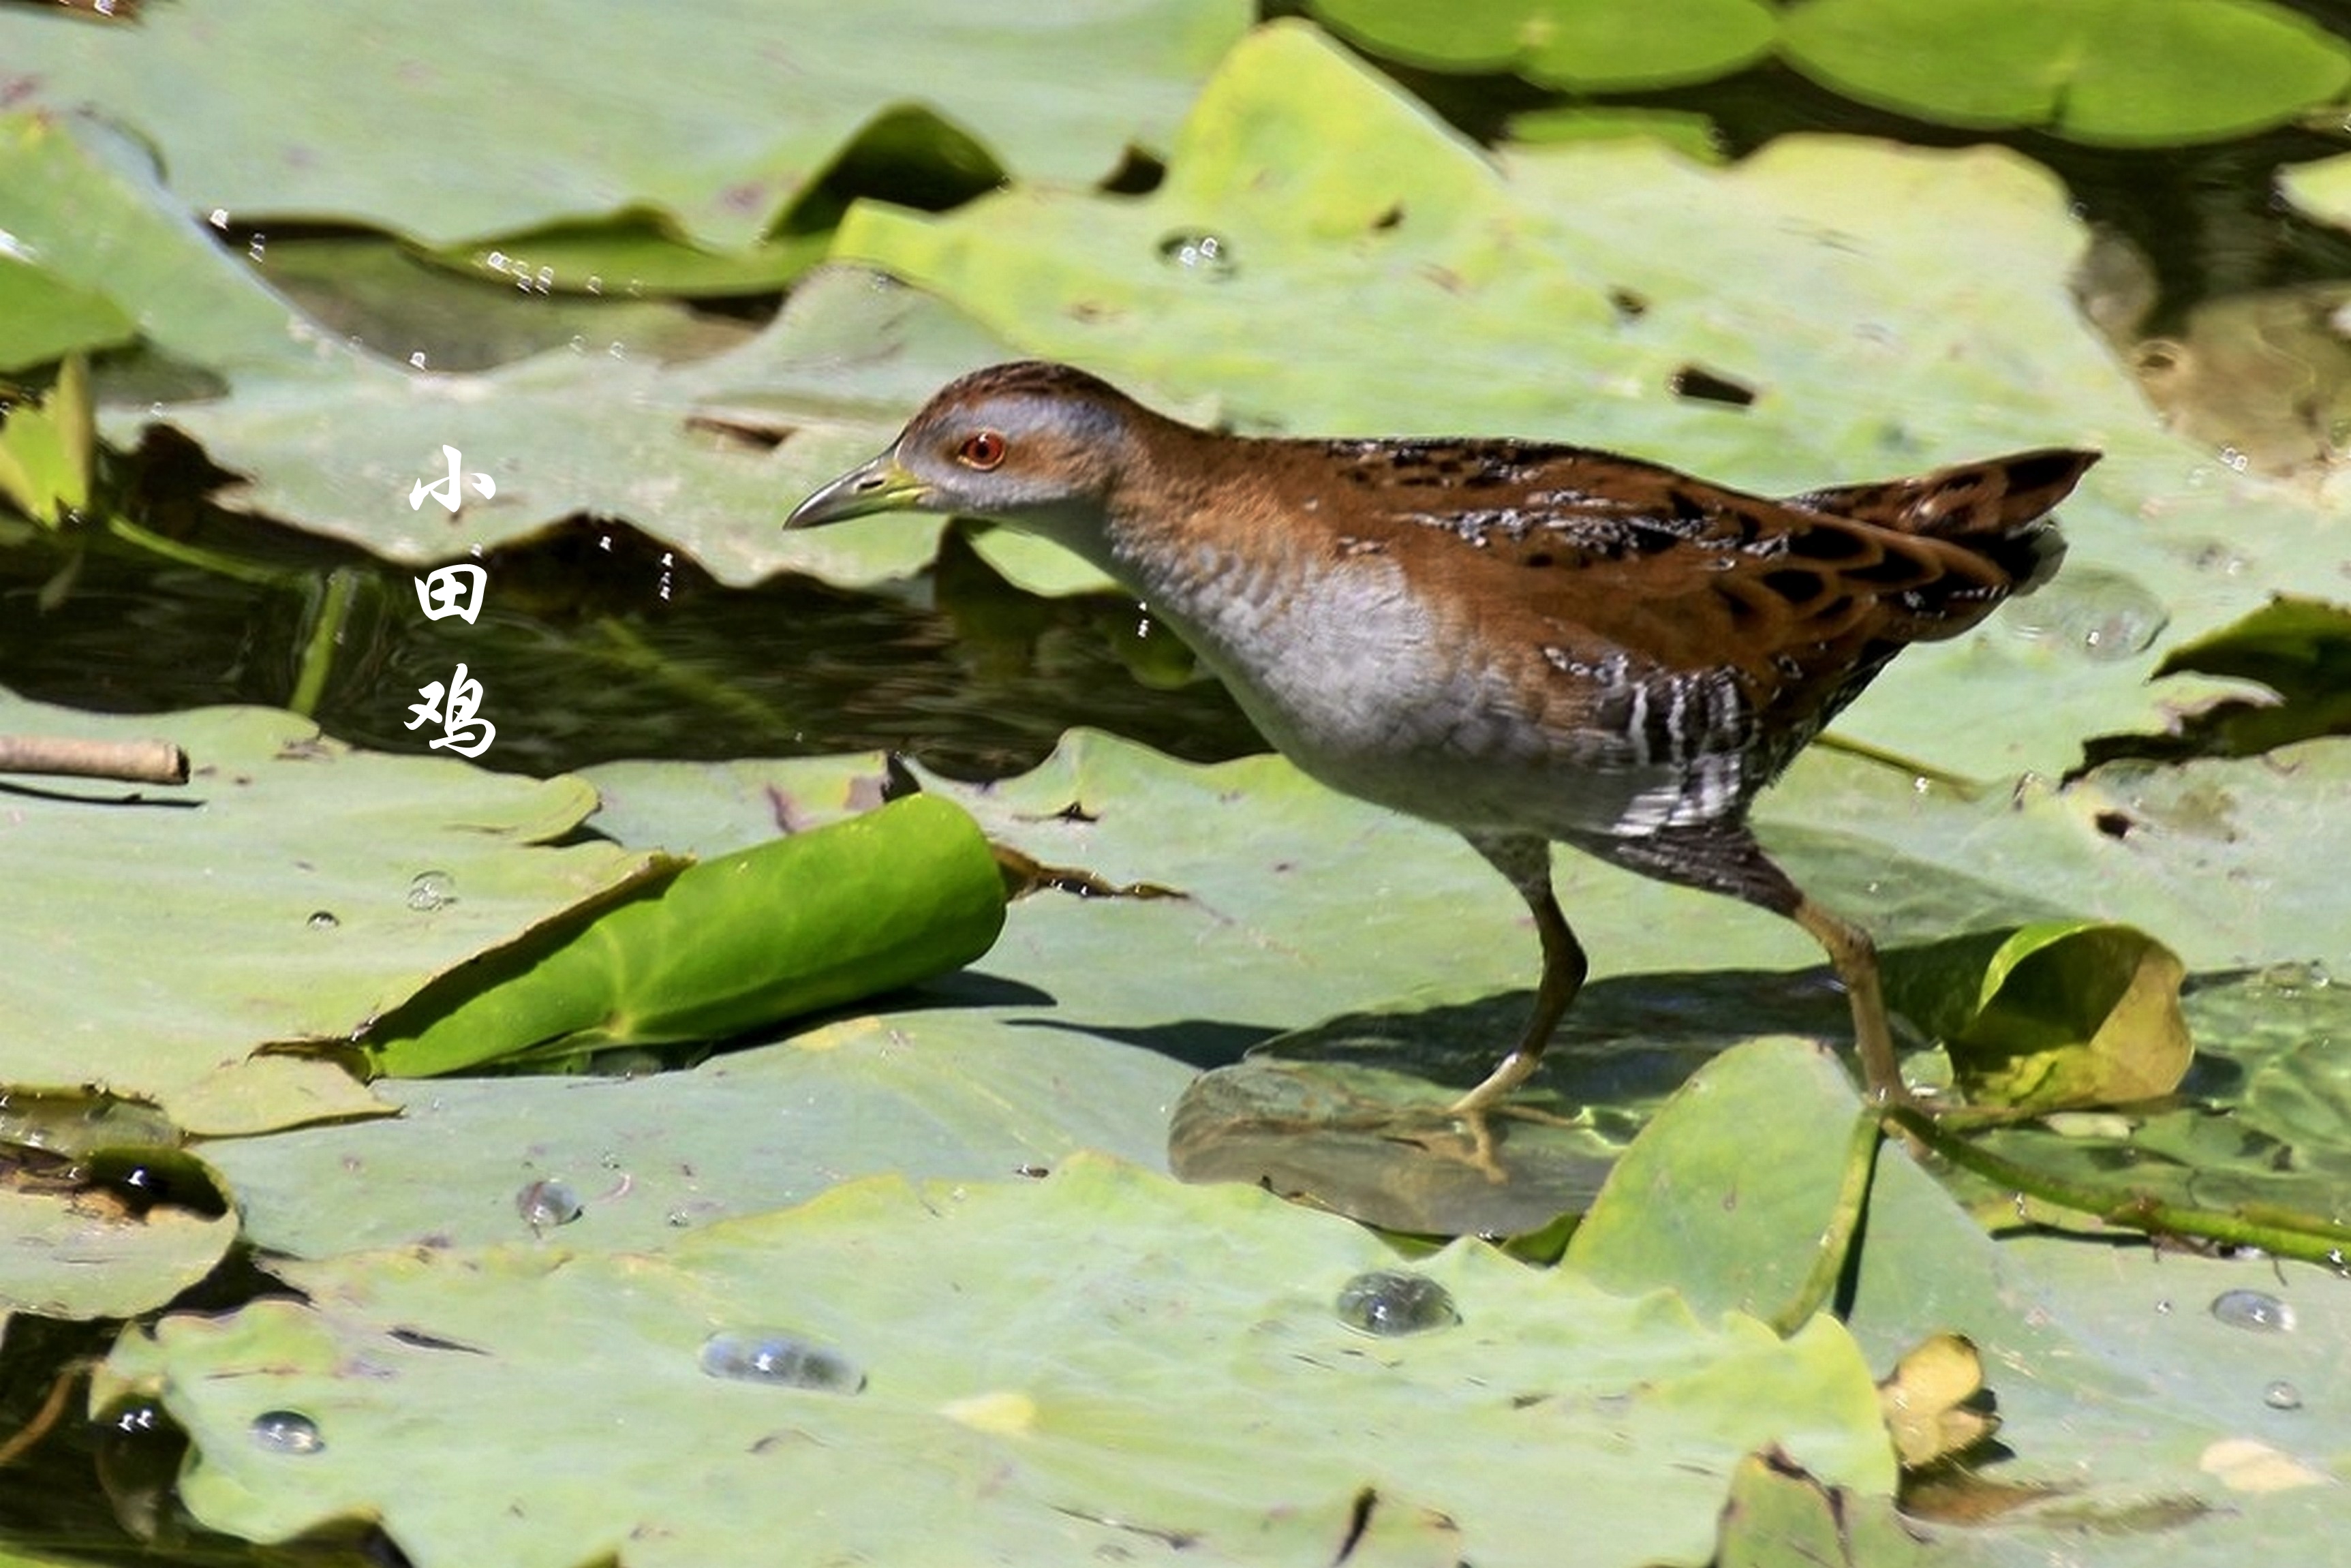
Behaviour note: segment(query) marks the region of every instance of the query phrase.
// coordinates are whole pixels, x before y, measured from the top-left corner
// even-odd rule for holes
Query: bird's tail
[[[1791,505],[1860,519],[1900,532],[1933,538],[1960,546],[1996,569],[2009,581],[2008,593],[2027,593],[2053,576],[2066,551],[2063,538],[2050,515],[2101,455],[2094,452],[2053,447],[1957,465],[1912,478],[1829,488],[1790,498]]]

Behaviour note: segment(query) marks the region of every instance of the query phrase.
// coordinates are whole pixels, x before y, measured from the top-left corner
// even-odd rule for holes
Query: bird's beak
[[[796,507],[783,525],[786,529],[811,528],[896,509],[919,508],[930,498],[931,489],[900,465],[894,447],[815,492]]]

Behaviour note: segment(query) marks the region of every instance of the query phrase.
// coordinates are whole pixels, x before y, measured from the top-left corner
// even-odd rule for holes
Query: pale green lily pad
[[[1512,434],[1625,449],[1767,493],[1909,470],[2005,448],[2077,442],[2110,455],[2063,515],[2073,554],[2055,584],[1957,643],[1915,651],[1841,722],[1852,734],[1978,778],[2069,766],[2083,734],[2143,723],[2154,704],[2142,681],[2166,627],[2191,636],[2255,606],[2265,590],[2332,562],[2321,510],[2244,481],[2157,429],[2133,382],[2076,311],[2066,281],[2085,237],[2054,179],[2004,151],[1925,152],[1824,138],[1786,137],[1731,170],[1705,169],[1636,140],[1515,152],[1499,168],[1304,26],[1277,24],[1232,51],[1177,140],[1164,183],[1142,198],[1016,188],[937,217],[862,204],[844,219],[837,249],[934,289],[1025,350],[1086,364],[1168,412],[1252,432]],[[1670,391],[1692,366],[1757,390],[1740,412]],[[1218,266],[1184,267],[1181,238],[1217,235]],[[918,399],[871,427],[878,448]],[[1346,309],[1299,309],[1299,299],[1346,299]]]
[[[2253,684],[2262,689],[2255,695],[2220,696],[2176,716],[2168,735],[2100,737],[2089,743],[2088,753],[2093,761],[2112,758],[2242,757],[2267,752],[2314,737],[2351,733],[2351,607],[2283,593],[2270,603],[2216,632],[2169,650],[2155,674],[2199,674]]]
[[[0,1190],[0,1322],[12,1311],[60,1319],[126,1318],[161,1306],[207,1275],[225,1254],[239,1231],[235,1216],[160,1202],[140,1212],[112,1191],[71,1180],[49,1191],[13,1172]]]
[[[1156,1053],[1074,1032],[1008,1027],[980,1008],[943,1006],[936,992],[912,996],[883,1019],[862,1015],[799,1033],[789,1042],[729,1052],[690,1071],[630,1078],[526,1078],[382,1083],[376,1092],[401,1110],[398,1118],[205,1144],[204,1153],[235,1192],[246,1241],[275,1252],[316,1259],[371,1248],[493,1244],[532,1236],[523,1195],[534,1183],[562,1183],[580,1207],[575,1221],[542,1228],[547,1244],[575,1251],[629,1251],[665,1246],[680,1230],[805,1201],[847,1180],[883,1174],[979,1182],[1044,1175],[1083,1149],[1105,1151],[1140,1166],[1160,1166],[1168,1111],[1192,1070]]]
[[[1838,1287],[1847,1320],[1876,1366],[1887,1367],[1930,1334],[1961,1333],[1980,1348],[2009,1456],[1983,1468],[1984,1481],[2044,1490],[2045,1500],[1984,1531],[1933,1531],[1926,1562],[2025,1564],[2060,1554],[2089,1563],[2145,1563],[2155,1514],[2163,1560],[2223,1568],[2262,1543],[2301,1542],[2340,1511],[2339,1490],[2307,1479],[2331,1471],[2351,1436],[2351,1410],[2312,1395],[2330,1378],[2351,1301],[2325,1270],[2259,1259],[2227,1260],[2030,1235],[1995,1240],[1893,1141],[1879,1148],[1858,1250]],[[1568,1266],[1614,1286],[1669,1278],[1698,1309],[1771,1310],[1796,1293],[1821,1258],[1823,1225],[1837,1209],[1846,1140],[1859,1101],[1810,1051],[1761,1041],[1729,1053],[1674,1099],[1636,1143],[1569,1247]],[[2216,1462],[2241,1441],[2268,1445],[2301,1467],[2305,1485],[2269,1494],[2242,1490]],[[2229,1290],[2263,1291],[2290,1304],[2298,1326],[2284,1333],[2255,1333],[2216,1319],[2210,1304]],[[2268,1385],[2281,1380],[2301,1391],[2302,1408],[2273,1406]]]
[[[372,225],[438,244],[509,233],[643,206],[665,212],[692,240],[721,251],[752,246],[881,105],[919,100],[985,141],[1005,165],[1032,178],[1086,183],[1114,170],[1129,144],[1160,144],[1208,67],[1249,22],[1240,0],[1123,0],[1067,5],[1017,29],[956,3],[899,6],[881,27],[865,13],[821,4],[734,0],[654,9],[609,0],[567,8],[558,27],[536,12],[486,10],[461,0],[415,0],[392,18],[361,18],[294,0],[248,0],[216,16],[156,5],[132,29],[67,26],[22,6],[0,9],[0,52],[25,84],[19,108],[99,109],[156,147],[183,209],[254,220],[331,220]],[[616,134],[628,125],[660,126],[661,135]]]
[[[1661,5],[1644,0],[1474,0],[1436,7],[1408,0],[1316,0],[1310,9],[1340,34],[1377,54],[1414,65],[1455,70],[1511,70],[1539,84],[1586,92],[1633,91],[1700,80],[1739,68],[1768,51],[1777,28],[1771,9],[1752,0],[1676,0]]]
[[[11,786],[0,831],[18,892],[0,918],[14,961],[10,1007],[0,1023],[0,1082],[22,1091],[101,1092],[152,1102],[189,1132],[245,1132],[385,1109],[339,1065],[261,1051],[269,1042],[345,1039],[436,974],[579,902],[614,891],[643,873],[648,860],[605,843],[550,848],[592,808],[593,792],[577,779],[522,780],[430,756],[392,757],[352,751],[291,714],[228,708],[143,717],[98,716],[16,700],[0,700],[0,730],[121,739],[158,736],[179,743],[192,758],[192,781],[181,789],[80,780]]]
[[[1840,1327],[1823,1317],[1784,1343],[1739,1314],[1700,1320],[1665,1290],[1627,1298],[1464,1244],[1417,1267],[1452,1294],[1461,1322],[1420,1335],[1374,1340],[1341,1324],[1332,1303],[1350,1278],[1394,1259],[1360,1228],[1235,1187],[1190,1188],[1092,1158],[1040,1182],[913,1187],[893,1178],[854,1184],[798,1208],[718,1224],[648,1255],[578,1255],[541,1247],[371,1253],[281,1268],[308,1301],[260,1301],[225,1318],[172,1317],[120,1342],[99,1394],[152,1389],[197,1441],[182,1495],[204,1523],[271,1542],[340,1519],[376,1517],[412,1563],[573,1563],[622,1549],[633,1564],[740,1561],[743,1542],[790,1540],[799,1556],[899,1558],[946,1543],[971,1559],[1068,1561],[1135,1539],[1182,1540],[1199,1562],[1327,1561],[1360,1527],[1379,1562],[1537,1561],[1555,1548],[1562,1514],[1574,1519],[1583,1563],[1704,1563],[1729,1473],[1740,1455],[1775,1442],[1827,1480],[1875,1494],[1890,1489],[1894,1466],[1866,1369]],[[763,1386],[705,1375],[696,1359],[716,1332],[783,1330],[854,1366],[861,1392]],[[630,1410],[628,1440],[614,1444],[607,1414]],[[298,1416],[316,1445],[282,1441]]]
[[[2286,6],[2258,0],[2182,0],[2150,6],[2135,0],[2082,0],[2059,7],[2022,0],[1950,0],[1929,7],[1876,0],[1807,0],[1789,7],[1782,26],[1782,53],[1798,68],[1855,98],[1964,127],[2033,126],[2085,141],[2125,145],[2160,145],[2226,138],[2276,125],[2341,93],[2351,78],[2351,47]]]
[[[779,523],[795,498],[866,451],[873,408],[916,398],[940,380],[1004,355],[1002,345],[933,302],[871,276],[839,273],[804,284],[776,324],[734,351],[669,366],[659,361],[680,345],[674,326],[622,314],[615,329],[639,323],[643,338],[585,340],[478,374],[419,373],[346,344],[343,330],[300,312],[249,266],[225,254],[137,164],[137,152],[97,128],[0,118],[0,188],[9,192],[8,226],[65,270],[107,279],[110,297],[140,318],[144,343],[181,381],[196,374],[196,397],[162,402],[137,361],[118,371],[118,404],[100,407],[101,430],[118,444],[134,444],[161,410],[224,467],[252,477],[223,493],[224,503],[287,518],[403,562],[442,559],[528,537],[578,514],[632,518],[730,582],[791,567],[840,581],[868,582],[911,574],[930,558],[939,528],[857,527],[784,537]],[[416,483],[446,474],[445,444],[497,488],[487,499],[465,490],[462,513],[411,503]]]

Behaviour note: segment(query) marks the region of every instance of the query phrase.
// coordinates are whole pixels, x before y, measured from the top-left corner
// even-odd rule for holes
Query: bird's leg
[[[1867,932],[1800,892],[1789,916],[1821,944],[1847,992],[1865,1082],[1873,1099],[1887,1105],[1908,1103],[1893,1043],[1884,1000],[1876,943]]]
[[[1555,1028],[1580,988],[1588,971],[1588,960],[1557,904],[1551,878],[1550,842],[1537,836],[1468,836],[1470,843],[1517,888],[1531,910],[1541,946],[1542,967],[1533,1014],[1520,1042],[1482,1082],[1447,1107],[1449,1114],[1477,1116],[1499,1103],[1532,1075]]]
[[[1872,1100],[1883,1104],[1908,1103],[1887,1020],[1875,943],[1866,932],[1803,894],[1764,852],[1742,822],[1695,828],[1672,828],[1637,838],[1614,839],[1587,846],[1617,864],[1659,879],[1732,896],[1791,919],[1820,943],[1847,993],[1865,1088]]]

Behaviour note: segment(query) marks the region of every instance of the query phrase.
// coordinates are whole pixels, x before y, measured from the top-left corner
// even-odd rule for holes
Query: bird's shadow
[[[1554,1036],[1532,1086],[1585,1103],[1649,1103],[1667,1094],[1714,1054],[1743,1040],[1770,1033],[1811,1036],[1841,1045],[1850,1038],[1850,1010],[1824,970],[1648,972],[1593,982],[1583,990]],[[1465,1000],[1401,1001],[1341,1015],[1290,1030],[1231,1020],[1195,1019],[1117,1029],[1055,1016],[1018,1020],[1026,1026],[1081,1032],[1145,1049],[1204,1071],[1231,1066],[1249,1056],[1379,1068],[1416,1075],[1457,1090],[1477,1083],[1518,1040],[1533,1009],[1532,991],[1512,990]]]

